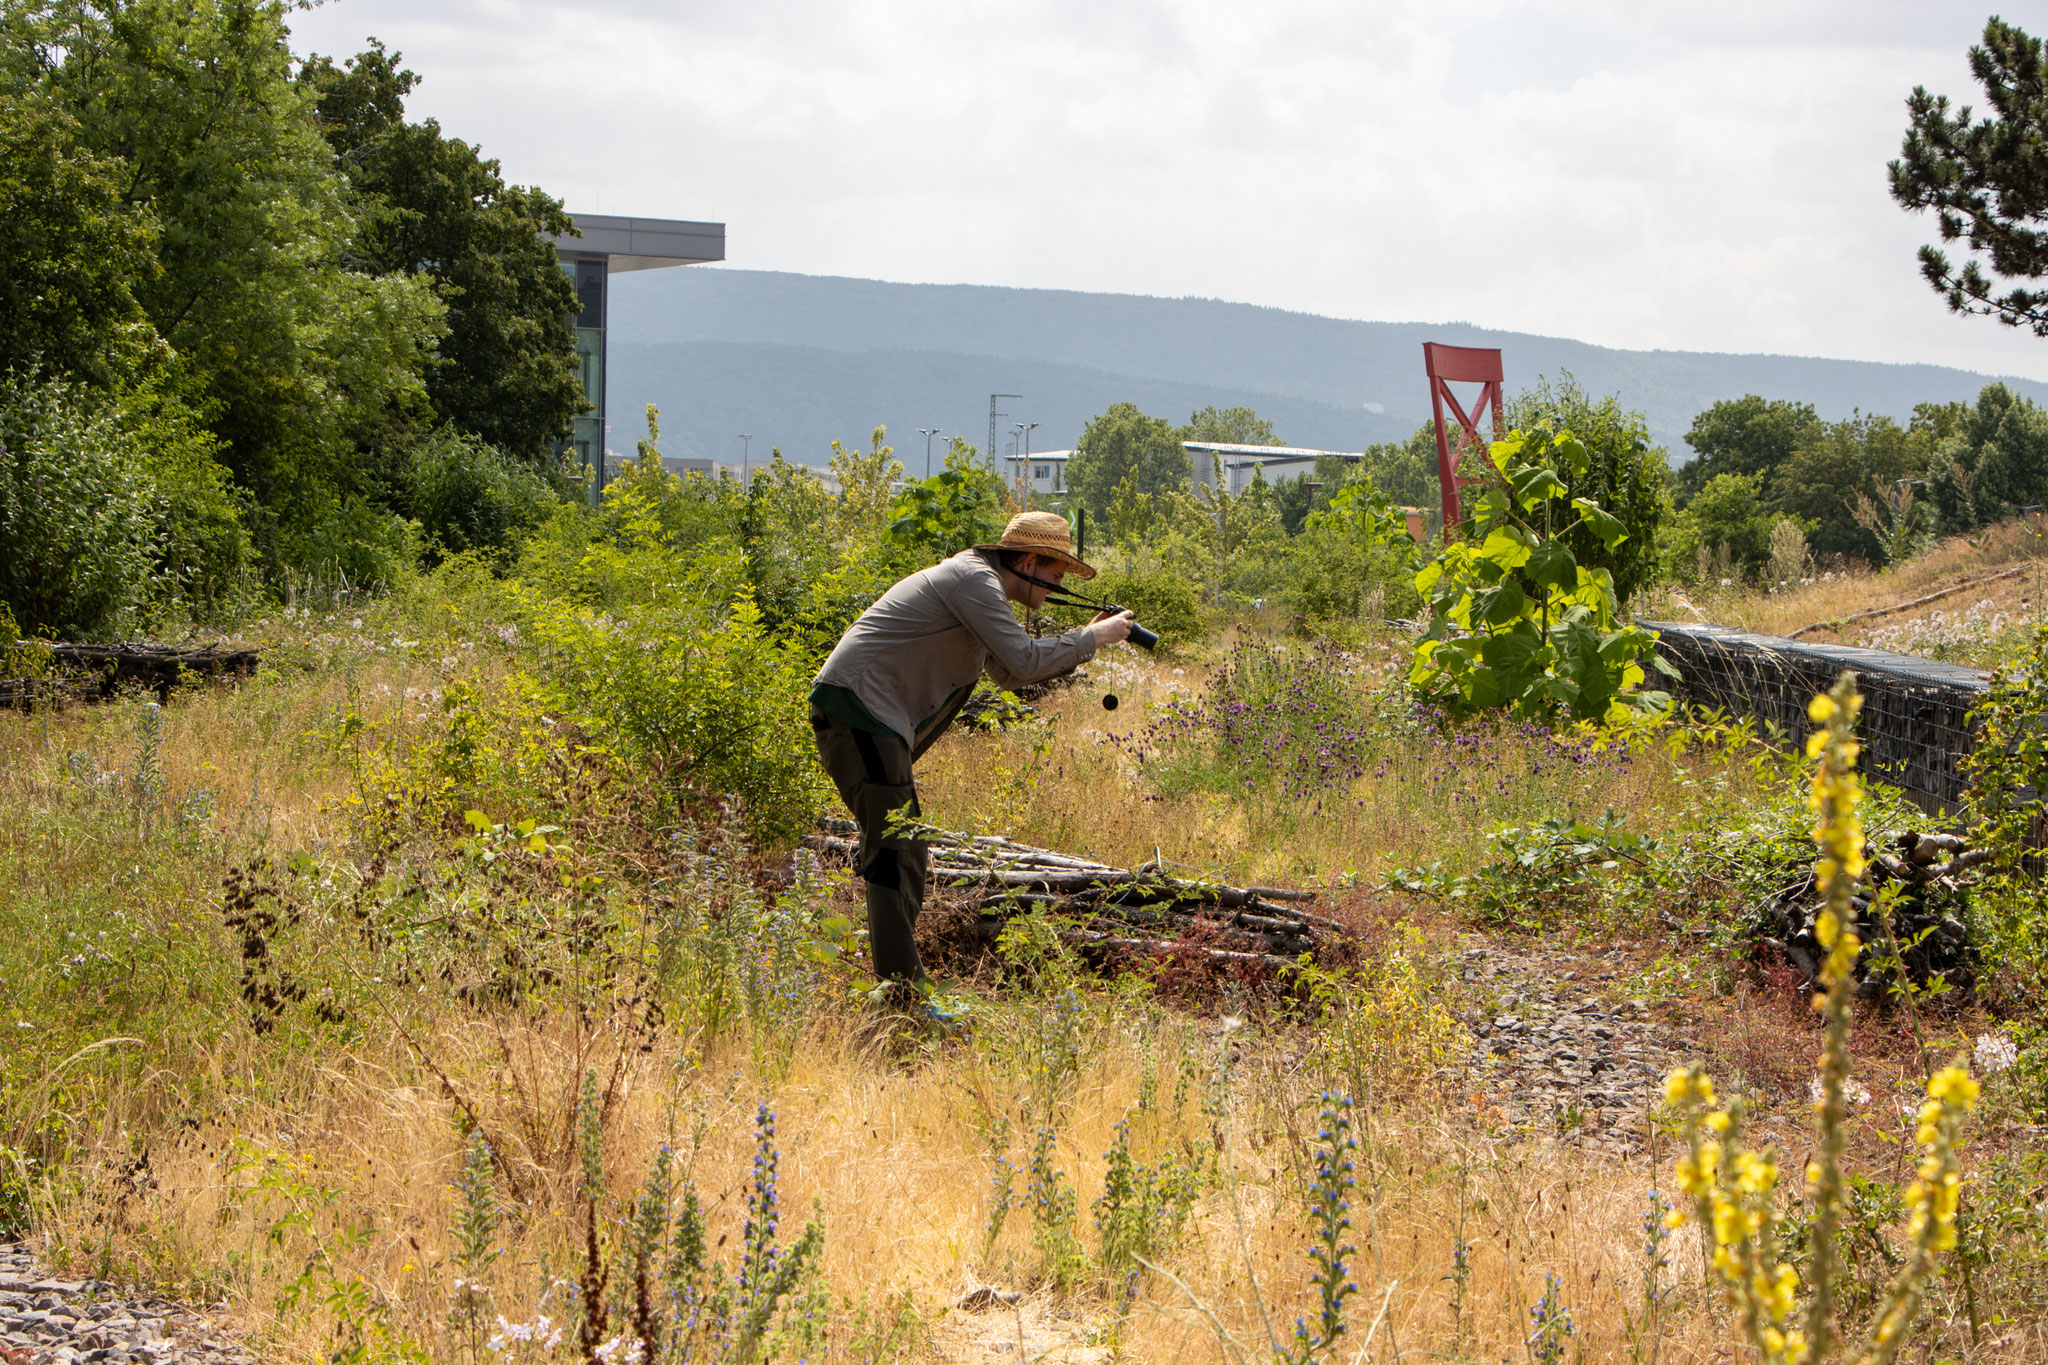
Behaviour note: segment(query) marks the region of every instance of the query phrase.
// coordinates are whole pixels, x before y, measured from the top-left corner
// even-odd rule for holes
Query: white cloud
[[[745,5],[612,0],[568,6],[525,0],[340,0],[295,18],[298,47],[341,56],[379,35],[425,77],[412,106],[581,210],[726,220],[733,265],[817,273],[1220,297],[1350,317],[1469,321],[1623,346],[1779,352],[1941,363],[2048,378],[2048,343],[1983,320],[1953,318],[1919,279],[1912,253],[1929,229],[1890,202],[1884,179],[1914,83],[1973,99],[1964,53],[1982,23],[1975,11],[1903,0],[1719,3],[1290,0],[1255,7],[1222,0],[912,0],[854,5],[772,0]]]

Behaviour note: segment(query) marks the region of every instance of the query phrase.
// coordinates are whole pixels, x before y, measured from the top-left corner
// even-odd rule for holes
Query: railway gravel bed
[[[239,1340],[200,1313],[157,1296],[96,1279],[75,1280],[52,1276],[24,1245],[0,1242],[0,1365],[78,1365],[82,1362],[142,1362],[148,1365],[253,1365],[255,1358]]]
[[[1580,952],[1474,939],[1463,950],[1458,969],[1464,987],[1459,1016],[1476,1043],[1459,1071],[1470,1086],[1512,1124],[1553,1131],[1563,1141],[1624,1156],[1649,1150],[1652,1114],[1662,1102],[1664,1079],[1672,1068],[1702,1059],[1699,1045],[1654,1017],[1645,999],[1619,996],[1614,984],[1626,978],[1618,963]]]

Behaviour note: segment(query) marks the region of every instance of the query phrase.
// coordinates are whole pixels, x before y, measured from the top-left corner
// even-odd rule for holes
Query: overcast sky
[[[2048,342],[1983,319],[1956,318],[1918,277],[1914,253],[1932,224],[1893,205],[1885,186],[1914,84],[1981,105],[1965,60],[1988,12],[1953,0],[1055,0],[575,0],[331,0],[292,19],[296,50],[344,57],[378,36],[424,78],[410,109],[501,160],[508,179],[543,186],[574,210],[725,221],[731,266],[888,279],[1214,297],[1351,318],[1469,322],[1627,347],[1769,352],[1946,364],[2048,380]],[[2048,0],[2027,0],[1996,11],[2038,35],[2048,28]]]

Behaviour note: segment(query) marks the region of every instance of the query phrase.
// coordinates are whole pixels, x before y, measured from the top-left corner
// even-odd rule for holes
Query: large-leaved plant
[[[1419,693],[1457,713],[1510,708],[1526,716],[1600,720],[1621,709],[1668,705],[1668,694],[1640,688],[1650,668],[1673,672],[1654,652],[1655,632],[1617,619],[1614,582],[1606,569],[1581,566],[1565,542],[1577,528],[1587,529],[1611,550],[1628,537],[1623,523],[1590,498],[1570,497],[1571,520],[1556,526],[1555,500],[1569,496],[1565,475],[1582,476],[1590,465],[1590,453],[1571,432],[1542,430],[1514,433],[1489,447],[1491,468],[1475,499],[1465,534],[1449,543],[1415,576],[1416,587],[1431,607],[1431,628],[1415,648],[1409,678]]]

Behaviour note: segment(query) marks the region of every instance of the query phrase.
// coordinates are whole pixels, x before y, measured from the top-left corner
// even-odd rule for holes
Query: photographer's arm
[[[946,605],[987,651],[986,673],[999,686],[1009,689],[1042,680],[1074,667],[1094,656],[1105,635],[1120,640],[1118,621],[1114,618],[1043,639],[1032,639],[1017,621],[994,576],[964,576],[945,585]],[[1122,634],[1128,634],[1128,621],[1121,625]]]

